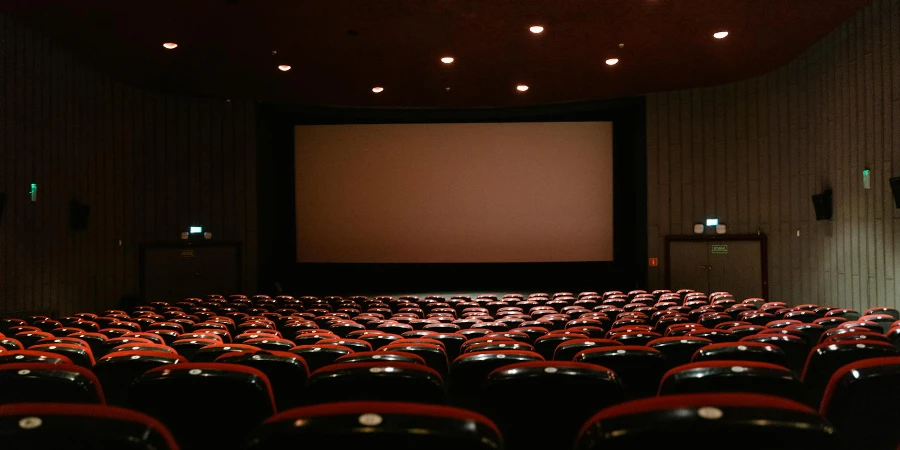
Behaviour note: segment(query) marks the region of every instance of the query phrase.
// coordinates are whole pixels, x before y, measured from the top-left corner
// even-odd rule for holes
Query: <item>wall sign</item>
[[[728,248],[727,244],[715,244],[711,245],[711,250],[712,254],[727,254],[728,252]]]

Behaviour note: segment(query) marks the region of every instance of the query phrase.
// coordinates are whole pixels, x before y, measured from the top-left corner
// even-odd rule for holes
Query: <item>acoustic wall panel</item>
[[[81,310],[100,310],[117,305],[120,298],[138,294],[138,243],[173,240],[191,224],[201,224],[218,239],[242,242],[244,289],[256,290],[256,170],[255,103],[251,101],[199,98],[155,93],[118,83],[86,66],[49,39],[37,35],[7,15],[0,15],[0,172],[0,192],[7,192],[7,204],[0,232],[0,311],[69,313]],[[69,230],[69,203],[73,199],[92,207],[87,231]],[[32,203],[27,195],[31,182],[38,185],[37,201]]]
[[[767,233],[769,240],[769,291],[771,299],[797,304],[811,302],[860,309],[879,304],[899,307],[900,278],[895,271],[900,267],[900,209],[895,208],[887,179],[900,174],[900,0],[876,0],[793,61],[766,75],[727,85],[647,95],[648,190],[648,240],[650,256],[662,256],[664,235],[692,234],[692,225],[707,217],[718,217],[733,234]],[[817,224],[810,196],[829,188],[834,190],[834,220]],[[649,268],[650,288],[662,287],[666,267]],[[872,189],[863,189],[862,169],[871,169]]]

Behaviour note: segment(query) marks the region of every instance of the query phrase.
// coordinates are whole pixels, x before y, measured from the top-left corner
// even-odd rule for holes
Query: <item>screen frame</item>
[[[503,109],[396,109],[317,107],[268,103],[260,104],[257,113],[257,163],[259,290],[263,292],[282,292],[292,295],[343,295],[451,290],[595,290],[640,288],[646,286],[647,225],[645,100],[642,96],[633,98]],[[589,121],[613,122],[613,162],[614,260],[581,262],[451,263],[298,263],[296,259],[295,164],[294,126],[301,125],[535,122],[584,122]]]

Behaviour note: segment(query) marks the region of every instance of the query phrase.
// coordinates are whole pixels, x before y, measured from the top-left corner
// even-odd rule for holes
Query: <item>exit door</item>
[[[731,292],[739,301],[748,298],[766,298],[765,260],[765,238],[755,236],[751,239],[734,240],[679,238],[675,237],[668,239],[668,271],[667,284],[670,289],[688,288],[707,293],[719,291]]]

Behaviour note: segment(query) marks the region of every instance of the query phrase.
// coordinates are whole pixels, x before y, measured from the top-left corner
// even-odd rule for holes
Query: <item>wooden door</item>
[[[732,293],[738,301],[748,298],[758,297],[766,298],[766,241],[764,236],[737,237],[732,239],[701,236],[672,236],[667,238],[667,270],[666,285],[671,290],[687,288],[707,293],[719,291],[726,291]]]
[[[709,292],[709,259],[707,243],[703,241],[675,241],[670,244],[670,262],[669,266],[670,280],[670,288],[674,290],[687,288],[703,292]]]

